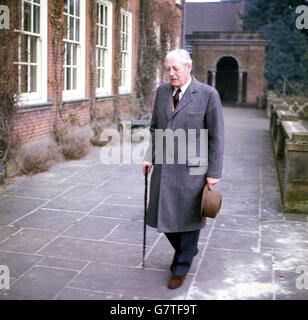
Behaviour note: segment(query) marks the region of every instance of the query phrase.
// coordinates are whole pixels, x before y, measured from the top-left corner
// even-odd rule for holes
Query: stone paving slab
[[[143,196],[144,189],[140,188],[144,182],[145,181],[143,179],[138,181],[137,179],[124,179],[121,177],[114,177],[114,179],[107,182],[102,186],[98,188],[98,191],[102,191],[101,192],[113,194],[118,193],[127,194],[128,190],[131,195],[139,195]],[[119,181],[119,183],[114,183],[115,179]]]
[[[86,289],[76,288],[72,288],[67,286],[57,297],[56,299],[59,300],[117,300],[115,301],[122,300],[155,300],[154,298],[150,298],[140,297],[132,295],[114,294],[108,293],[110,292],[95,291]],[[158,300],[160,299],[155,299]]]
[[[100,162],[100,148],[92,148],[91,153],[81,160],[58,163],[47,172],[28,177],[17,177],[7,189],[0,188],[0,265],[7,265],[10,270],[10,290],[0,289],[0,299],[119,300],[174,299],[195,300],[220,299],[257,299],[274,300],[297,299],[308,300],[308,289],[297,289],[296,284],[300,275],[297,271],[298,266],[308,266],[308,215],[286,214],[282,212],[279,190],[269,131],[269,121],[262,110],[224,107],[226,133],[225,138],[226,143],[223,174],[223,178],[215,188],[223,194],[222,207],[217,219],[207,219],[206,227],[200,231],[199,253],[195,258],[183,286],[176,290],[169,290],[167,286],[173,254],[173,249],[163,234],[157,233],[156,229],[147,227],[146,268],[141,269],[144,204],[144,181],[140,165],[120,164],[105,165]]]
[[[61,210],[57,211],[46,209],[39,209],[24,217],[17,221],[14,225],[17,227],[31,228],[38,229],[42,229],[48,231],[56,231],[60,232],[71,226],[74,222],[84,214],[80,212],[61,211]]]
[[[86,266],[88,262],[86,261],[78,260],[74,259],[62,259],[51,257],[43,257],[37,265],[40,266],[53,268],[57,268],[70,270],[75,271],[80,271]]]
[[[234,299],[272,299],[274,287],[271,282],[272,276],[272,269],[271,271],[272,260],[271,256],[253,252],[235,251],[213,249],[209,248],[204,255],[197,275],[189,291],[189,298],[198,300],[219,299],[233,300]]]
[[[220,229],[225,229],[237,231],[244,231],[258,232],[259,230],[259,218],[257,217],[246,216],[236,215],[229,214],[229,215],[225,214],[227,215],[218,215],[216,219],[215,226],[215,228]]]
[[[57,296],[57,300],[121,300],[121,295],[119,294],[112,294],[108,292],[104,293],[105,292],[98,292],[91,290],[75,288],[67,287]],[[130,300],[125,297],[124,299],[126,300]]]
[[[0,242],[4,240],[11,235],[15,233],[19,230],[19,228],[11,226],[2,225],[2,227],[0,224]]]
[[[0,225],[6,225],[12,223],[17,219],[34,210],[45,203],[45,200],[32,199],[24,198],[19,198],[11,196],[5,196],[1,198],[0,207]]]
[[[18,278],[21,276],[32,267],[38,263],[42,258],[42,257],[37,255],[31,254],[20,253],[10,252],[6,252],[1,250],[0,253],[0,259],[1,263],[6,265],[9,267],[10,271],[10,276],[14,278]]]
[[[276,270],[282,270],[296,272],[296,268],[299,266],[304,265],[308,266],[308,256],[307,252],[303,251],[298,251],[294,252],[294,250],[276,249],[272,249],[273,265],[273,269]]]
[[[90,215],[114,218],[125,220],[133,220],[131,221],[142,220],[143,222],[144,213],[144,209],[143,207],[139,207],[123,205],[111,204],[107,204],[104,202],[96,208],[95,209],[91,211]]]
[[[134,244],[139,245],[143,243],[143,221],[123,221],[116,229],[105,238],[108,241],[113,241],[119,243]],[[147,228],[147,245],[152,246],[158,238],[159,234],[156,230],[157,229]]]
[[[140,264],[142,252],[142,246],[104,241],[100,241],[61,236],[55,239],[39,252],[42,255],[47,256],[51,256],[64,259],[66,258],[90,261],[104,261],[110,263],[122,265],[135,266]]]
[[[170,271],[160,271],[148,269],[132,268],[128,268],[124,266],[106,264],[96,262],[98,263],[92,263],[69,285],[72,287],[82,288],[91,290],[106,291],[126,295],[130,295],[133,293],[139,297],[162,299],[180,299],[184,298],[187,291],[192,280],[192,276],[188,274],[182,287],[177,290],[170,290],[165,286],[170,276]]]
[[[60,190],[56,191],[57,190],[46,190],[39,188],[29,188],[21,187],[11,193],[10,194],[10,195],[18,197],[32,198],[44,200],[50,200],[58,196],[62,193]]]
[[[259,209],[251,210],[250,208],[244,209],[246,208],[234,209],[228,209],[228,204],[224,201],[221,207],[221,211],[219,214],[226,216],[231,215],[235,215],[247,217],[252,217],[254,218],[259,217]]]
[[[10,237],[5,241],[0,244],[0,250],[11,251],[16,252],[31,253],[35,254],[44,246],[48,243],[55,238],[56,234],[54,231],[50,231],[31,229],[22,229],[17,233]]]
[[[112,196],[108,198],[105,202],[107,204],[119,204],[119,203],[130,206],[141,207],[143,208],[144,204],[144,197],[142,196],[127,194],[113,194]]]
[[[258,233],[256,232],[239,231],[222,229],[218,229],[214,228],[209,240],[209,244],[208,244],[210,248],[237,250],[238,249],[246,251],[256,251],[258,248]]]
[[[70,183],[74,184],[87,182],[88,184],[99,185],[113,177],[112,173],[108,171],[104,171],[100,172],[99,170],[95,171],[92,167],[91,169],[84,171],[86,172],[79,173],[70,177],[66,179],[66,183]]]
[[[85,216],[73,225],[63,233],[64,236],[68,236],[76,238],[81,238],[95,240],[104,240],[113,229],[118,227],[122,223],[118,220],[106,218],[90,216]]]
[[[284,222],[267,222],[265,221],[262,225],[261,240],[261,244],[263,247],[267,247],[287,249],[292,249],[295,251],[308,250],[308,234],[307,230],[306,225],[300,225],[299,223],[282,221]]]
[[[224,207],[226,207],[230,210],[237,210],[243,208],[249,208],[249,212],[256,213],[258,212],[259,208],[258,201],[255,200],[254,197],[250,198],[251,197],[242,197],[238,196],[233,198],[234,197],[228,197],[228,195],[223,199],[224,203]]]
[[[275,299],[278,300],[308,300],[307,291],[307,289],[298,289],[294,290],[294,283],[296,283],[298,277],[300,277],[298,273],[282,270],[284,271],[279,271],[275,272],[275,282],[280,285],[278,285],[278,289],[275,293]]]
[[[100,204],[103,200],[107,198],[108,197],[98,193],[97,194],[94,190],[93,192],[88,192],[85,194],[79,196],[79,198],[77,194],[76,196],[64,195],[53,200],[44,205],[44,208],[46,208],[62,210],[77,211],[88,212],[93,209]]]
[[[51,268],[39,267],[35,266],[28,272],[18,281],[13,284],[11,289],[6,291],[8,292],[4,299],[25,300],[50,300],[77,274],[77,272],[66,270],[62,270],[55,268]]]

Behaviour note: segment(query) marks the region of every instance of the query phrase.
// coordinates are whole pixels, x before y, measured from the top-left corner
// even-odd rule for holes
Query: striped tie
[[[179,101],[179,96],[181,91],[180,87],[179,89],[177,89],[176,93],[173,98],[174,106],[175,109]]]

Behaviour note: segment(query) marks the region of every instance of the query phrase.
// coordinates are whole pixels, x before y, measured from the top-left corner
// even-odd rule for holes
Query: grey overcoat
[[[212,87],[201,83],[192,76],[192,81],[174,111],[172,113],[172,99],[173,87],[168,83],[159,86],[157,90],[150,128],[152,139],[151,152],[147,152],[145,159],[153,163],[153,170],[150,185],[150,197],[146,222],[149,226],[157,228],[158,232],[184,232],[197,230],[203,228],[205,224],[200,218],[200,209],[202,192],[206,182],[206,176],[217,178],[221,178],[223,162],[224,140],[224,124],[222,108],[218,92]],[[155,144],[155,132],[157,128],[165,130],[168,128],[174,130],[183,129],[187,136],[194,128],[196,133],[196,148],[195,157],[188,153],[188,148],[186,144],[186,153],[187,157],[184,161],[177,158],[179,146],[177,138],[174,139],[174,148],[175,164],[168,164],[168,160],[161,161],[157,153],[158,148]],[[206,160],[196,157],[200,151],[200,129],[207,129],[208,137],[208,144],[206,148],[208,155]],[[163,143],[163,153],[167,145]]]

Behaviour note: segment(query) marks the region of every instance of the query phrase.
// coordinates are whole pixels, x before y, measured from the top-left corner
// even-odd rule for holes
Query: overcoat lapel
[[[189,85],[182,98],[179,102],[176,108],[172,114],[171,115],[172,119],[173,118],[185,107],[190,103],[193,101],[193,97],[192,93],[195,93],[195,81],[193,77],[192,76],[192,80],[190,85]]]
[[[168,121],[170,120],[172,115],[172,110],[173,98],[172,96],[173,92],[173,88],[170,83],[169,86],[168,91],[167,95],[168,93],[167,106],[166,110],[167,112],[167,117]]]

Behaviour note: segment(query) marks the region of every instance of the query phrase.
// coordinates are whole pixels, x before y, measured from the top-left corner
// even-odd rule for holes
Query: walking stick
[[[145,264],[145,260],[146,242],[146,224],[147,206],[147,189],[148,181],[147,183],[148,173],[148,166],[145,166],[145,186],[144,203],[144,224],[143,241],[143,258],[142,267],[144,270]]]

